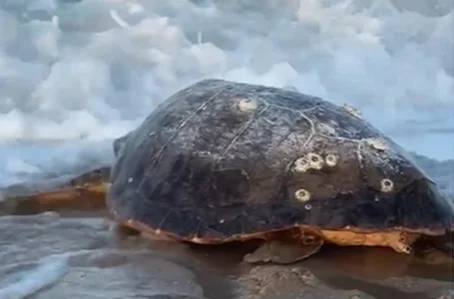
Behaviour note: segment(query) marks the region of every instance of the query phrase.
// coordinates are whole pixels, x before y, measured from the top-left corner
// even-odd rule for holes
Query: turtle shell
[[[137,129],[116,141],[114,146],[117,158],[111,173],[111,187],[107,196],[108,205],[119,220],[143,229],[158,230],[185,240],[197,240],[201,242],[220,242],[251,237],[267,232],[298,226],[307,226],[333,230],[344,229],[365,232],[397,230],[436,235],[453,229],[454,212],[451,202],[441,194],[437,187],[412,161],[403,149],[364,120],[352,109],[335,105],[319,98],[288,90],[212,79],[200,81],[174,94],[154,110]]]

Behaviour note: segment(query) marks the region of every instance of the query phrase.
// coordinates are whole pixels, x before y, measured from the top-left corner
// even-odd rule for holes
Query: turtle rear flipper
[[[245,255],[243,260],[248,263],[266,263],[270,262],[278,264],[289,264],[297,262],[307,258],[318,252],[324,244],[324,240],[320,235],[315,233],[302,231],[299,240],[279,240],[266,241],[253,252]]]
[[[445,235],[441,236],[436,236],[423,238],[422,240],[415,245],[415,256],[421,261],[426,264],[438,266],[446,266],[452,269],[454,266],[454,233],[450,232]]]
[[[10,190],[3,191],[2,200],[0,203],[0,214],[27,215],[40,213],[48,211],[100,211],[106,209],[105,196],[109,186],[108,179],[108,171],[104,168],[100,168],[85,173],[51,190],[39,191],[17,192]]]

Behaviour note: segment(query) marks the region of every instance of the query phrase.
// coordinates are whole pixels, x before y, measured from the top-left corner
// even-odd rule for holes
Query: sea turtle
[[[444,236],[454,230],[454,210],[451,202],[441,194],[436,185],[412,161],[401,147],[361,118],[360,114],[349,108],[291,90],[213,79],[207,79],[195,83],[171,96],[159,106],[134,130],[114,142],[115,162],[110,170],[110,182],[106,198],[107,208],[119,223],[153,237],[164,236],[177,240],[201,244],[214,244],[255,239],[264,240],[257,250],[246,255],[244,261],[252,263],[257,262],[292,263],[310,256],[318,251],[325,242],[345,246],[356,245],[389,247],[400,253],[412,253],[412,243],[426,236]],[[78,192],[91,189],[103,192],[104,188],[92,183],[84,186],[75,181],[74,187],[52,194],[41,194],[34,197],[41,204],[66,197],[66,205],[75,197],[74,189]],[[82,176],[81,182],[86,182],[89,176]]]

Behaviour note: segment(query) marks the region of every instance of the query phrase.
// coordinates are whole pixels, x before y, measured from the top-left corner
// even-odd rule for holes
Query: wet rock
[[[409,298],[422,299],[453,298],[452,285],[452,269],[443,269],[416,263],[410,258],[382,248],[333,248],[325,250],[311,258],[291,266],[267,265],[252,266],[241,262],[244,252],[236,252],[238,245],[208,249],[202,246],[188,246],[177,242],[158,243],[136,236],[127,236],[119,238],[114,230],[110,230],[102,218],[66,218],[54,212],[31,216],[10,216],[0,217],[0,228],[2,235],[0,242],[0,298],[30,298],[37,299],[60,298],[76,299],[83,298],[115,298],[223,299],[285,299],[289,298],[322,299],[328,298],[351,299],[370,299]]]
[[[171,262],[155,259],[150,256],[142,256],[142,259],[138,260],[131,259],[129,263],[118,266],[107,267],[103,268],[83,267],[75,267],[55,286],[37,295],[35,299],[60,298],[124,298],[189,298],[200,299],[204,298],[202,288],[195,283],[193,274],[190,271]]]
[[[240,297],[246,299],[271,299],[286,298],[323,299],[327,298],[352,299],[372,299],[373,297],[357,290],[342,291],[328,287],[315,277],[310,271],[299,268],[294,268],[278,266],[264,266],[254,268],[247,274],[239,278],[238,281],[243,290],[243,295]]]
[[[448,291],[447,291],[443,294],[436,298],[439,299],[453,299],[454,297],[454,290],[450,290]]]

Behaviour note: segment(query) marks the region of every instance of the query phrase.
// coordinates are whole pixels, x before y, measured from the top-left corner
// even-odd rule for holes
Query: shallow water
[[[213,247],[192,246],[170,242],[153,243],[140,237],[123,234],[113,231],[108,223],[101,218],[64,218],[55,213],[46,213],[41,215],[5,217],[0,218],[0,228],[5,237],[0,242],[0,298],[187,298],[201,299],[254,298],[402,298],[433,299],[450,293],[454,279],[452,269],[439,266],[428,266],[387,249],[373,248],[325,248],[322,252],[310,259],[290,266],[252,266],[241,263],[242,255],[252,248],[253,244]]]
[[[16,192],[50,188],[74,175],[109,163],[113,160],[112,140],[134,128],[158,104],[170,94],[199,79],[213,77],[282,87],[289,86],[339,104],[346,103],[360,109],[366,119],[417,155],[416,160],[447,194],[454,198],[454,87],[453,34],[454,6],[451,0],[281,0],[254,1],[180,0],[85,0],[81,1],[35,0],[2,0],[0,4],[0,188],[13,188]],[[452,287],[452,269],[424,266],[385,249],[330,249],[302,263],[289,267],[268,266],[250,267],[240,264],[242,250],[235,248],[209,250],[177,244],[153,244],[134,237],[120,238],[107,229],[101,217],[63,218],[49,214],[0,217],[0,298],[213,298],[443,298],[454,298]],[[25,182],[28,190],[18,189]]]

